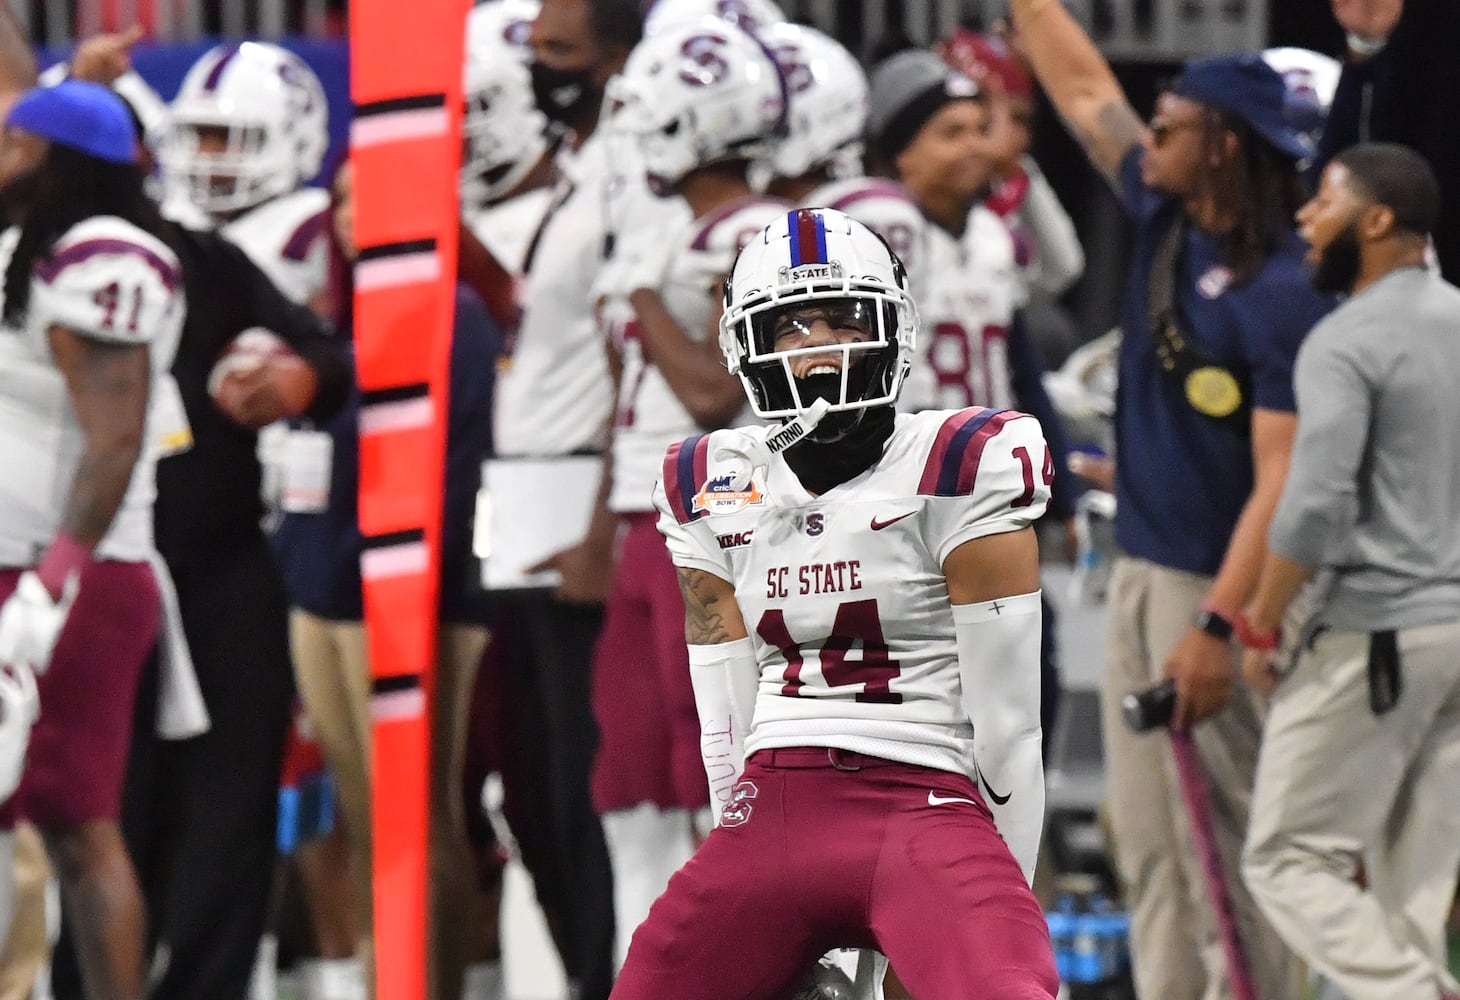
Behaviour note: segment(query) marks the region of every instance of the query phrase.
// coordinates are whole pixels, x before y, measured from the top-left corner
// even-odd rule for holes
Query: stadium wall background
[[[338,160],[347,141],[349,106],[349,53],[344,38],[348,0],[0,0],[9,3],[35,38],[47,41],[39,50],[42,67],[68,56],[76,36],[141,21],[159,41],[140,44],[134,52],[138,71],[166,98],[173,96],[188,66],[219,37],[275,38],[304,58],[318,73],[329,98],[331,145],[327,170]],[[1291,43],[1334,54],[1341,50],[1342,37],[1332,20],[1328,0],[1064,0],[1085,19],[1102,43],[1137,109],[1148,114],[1159,82],[1173,73],[1184,58],[1212,51]],[[1125,274],[1126,230],[1119,206],[1052,114],[1040,114],[1034,154],[1075,220],[1087,250],[1087,273],[1062,299],[1074,322],[1076,343],[1099,335],[1115,323]],[[823,27],[869,63],[890,50],[930,42],[960,24],[986,28],[1004,11],[1004,0],[781,0],[790,17]],[[1074,342],[1045,343],[1049,362],[1056,365]],[[1217,26],[1197,31],[1198,15]]]

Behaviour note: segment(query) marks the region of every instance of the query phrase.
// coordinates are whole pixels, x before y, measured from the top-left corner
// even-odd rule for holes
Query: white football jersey
[[[1025,277],[1019,262],[1014,238],[1004,221],[981,205],[972,212],[961,240],[934,224],[927,225],[929,252],[922,297],[916,300],[919,313],[918,359],[913,365],[899,401],[900,410],[960,408],[973,405],[1004,409],[1015,406],[1008,349],[1009,330],[1025,296]]]
[[[307,304],[325,288],[328,276],[328,230],[331,222],[329,193],[321,188],[304,187],[285,195],[268,200],[220,226],[220,233],[241,248],[287,298],[298,304]]]
[[[621,513],[653,510],[652,488],[659,476],[665,450],[673,443],[700,429],[658,368],[647,360],[636,322],[614,327],[622,364],[613,439],[613,486],[609,501],[610,509]],[[694,222],[671,244],[677,248],[670,258],[659,293],[667,311],[686,335],[699,341],[717,336],[720,284],[728,274],[740,249],[789,207],[784,202],[753,196],[736,200]]]
[[[487,207],[467,220],[469,228],[495,258],[520,284],[528,248],[543,219],[552,198],[552,188],[539,187]]]
[[[122,219],[100,215],[76,224],[57,240],[50,255],[36,265],[23,327],[0,327],[0,464],[8,471],[0,485],[0,566],[29,566],[55,536],[85,443],[62,375],[53,359],[47,331],[56,325],[102,343],[148,345],[154,385],[170,368],[180,335],[185,309],[180,268],[171,250],[155,238]],[[157,452],[150,411],[146,443],[114,520],[96,550],[98,557],[132,561],[145,559],[152,550],[152,510]],[[0,274],[8,267],[20,233],[13,227],[0,235]]]
[[[861,177],[834,181],[815,189],[804,201],[804,207],[824,207],[839,210],[867,226],[884,239],[901,261],[908,273],[909,291],[915,303],[921,303],[926,287],[925,278],[929,223],[903,187],[894,181],[883,178]]]
[[[779,455],[738,493],[716,470],[717,451],[747,434],[762,439],[775,428],[751,428],[700,435],[670,448],[656,492],[660,526],[676,566],[702,570],[732,583],[760,668],[760,683],[746,750],[821,745],[973,776],[973,731],[961,702],[961,678],[951,607],[942,566],[952,550],[967,540],[1030,526],[1046,509],[1052,468],[1038,420],[1018,412],[975,409],[900,414],[882,457],[873,468],[817,497],[808,493]]]
[[[576,151],[559,150],[561,176],[537,229],[528,243],[522,287],[523,316],[509,355],[500,363],[495,392],[494,436],[498,454],[505,456],[557,456],[603,449],[611,415],[612,386],[606,346],[600,337],[591,292],[606,255],[604,199],[609,167],[601,128]]]

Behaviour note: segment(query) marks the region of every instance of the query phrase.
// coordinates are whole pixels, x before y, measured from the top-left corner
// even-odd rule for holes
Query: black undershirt
[[[864,472],[879,460],[894,428],[895,412],[891,406],[881,406],[865,410],[828,415],[813,433],[784,451],[784,458],[803,486],[813,494],[820,495]],[[824,437],[827,429],[834,430],[839,418],[857,418],[851,428],[831,441],[817,440],[819,431]]]

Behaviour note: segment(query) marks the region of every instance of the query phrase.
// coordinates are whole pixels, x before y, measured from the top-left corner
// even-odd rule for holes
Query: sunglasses
[[[1149,127],[1154,145],[1158,148],[1163,147],[1172,135],[1182,130],[1199,128],[1203,127],[1203,122],[1198,120],[1179,122],[1152,122]]]

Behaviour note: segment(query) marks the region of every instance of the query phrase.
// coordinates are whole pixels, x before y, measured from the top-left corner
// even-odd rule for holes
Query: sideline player
[[[865,73],[850,52],[838,42],[813,28],[793,23],[778,23],[758,32],[783,72],[789,97],[786,136],[778,142],[772,164],[775,175],[768,185],[767,192],[801,206],[833,208],[847,213],[883,238],[906,267],[915,299],[921,299],[928,222],[903,186],[890,178],[868,177],[863,172],[864,144],[869,89]]]
[[[725,369],[716,341],[719,290],[740,247],[788,206],[753,194],[747,175],[752,161],[763,158],[784,109],[784,96],[773,61],[754,38],[723,20],[709,17],[668,27],[640,43],[608,93],[616,109],[609,127],[633,143],[651,189],[662,198],[682,198],[692,219],[676,233],[660,232],[658,253],[639,255],[618,278],[632,319],[613,328],[619,372],[608,505],[624,527],[594,666],[594,706],[602,738],[594,769],[593,793],[613,858],[620,950],[676,868],[689,856],[692,814],[702,813],[696,831],[702,835],[710,825],[697,719],[681,629],[683,607],[666,547],[655,526],[653,489],[666,448],[685,435],[729,424],[744,406],[744,392]]]
[[[673,880],[635,937],[614,995],[621,1000],[664,996],[770,998],[784,994],[819,954],[834,946],[876,947],[890,958],[913,995],[930,1000],[1054,997],[1057,985],[1043,917],[1030,889],[1043,813],[1038,704],[1039,607],[1037,546],[1031,526],[1048,501],[1048,485],[1039,474],[1046,449],[1037,421],[1017,412],[974,409],[896,415],[893,408],[915,347],[917,319],[900,262],[871,231],[833,209],[801,209],[777,218],[738,258],[727,290],[721,342],[731,371],[739,374],[756,414],[784,425],[700,435],[670,449],[656,499],[680,580],[697,702],[705,732],[721,731],[723,766],[739,773],[721,812],[721,823]],[[928,934],[927,914],[939,913],[944,929]]]
[[[159,590],[150,565],[156,450],[147,440],[149,391],[171,363],[184,317],[178,259],[158,237],[165,226],[144,189],[132,120],[120,98],[97,84],[69,81],[22,95],[6,118],[7,143],[0,169],[5,204],[18,224],[3,233],[5,336],[0,337],[0,449],[10,470],[0,492],[0,661],[36,670],[41,708],[20,788],[6,808],[5,827],[18,813],[41,829],[56,868],[89,996],[104,998],[140,997],[145,989],[143,900],[119,830],[122,790],[136,689],[161,621]]]
[[[164,212],[186,225],[201,221],[217,226],[227,238],[239,245],[291,300],[307,305],[324,289],[328,267],[326,232],[330,195],[322,188],[303,186],[320,171],[328,143],[328,106],[320,80],[302,59],[275,44],[251,42],[218,45],[201,56],[188,72],[171,104],[172,132],[161,158],[165,189]]]

